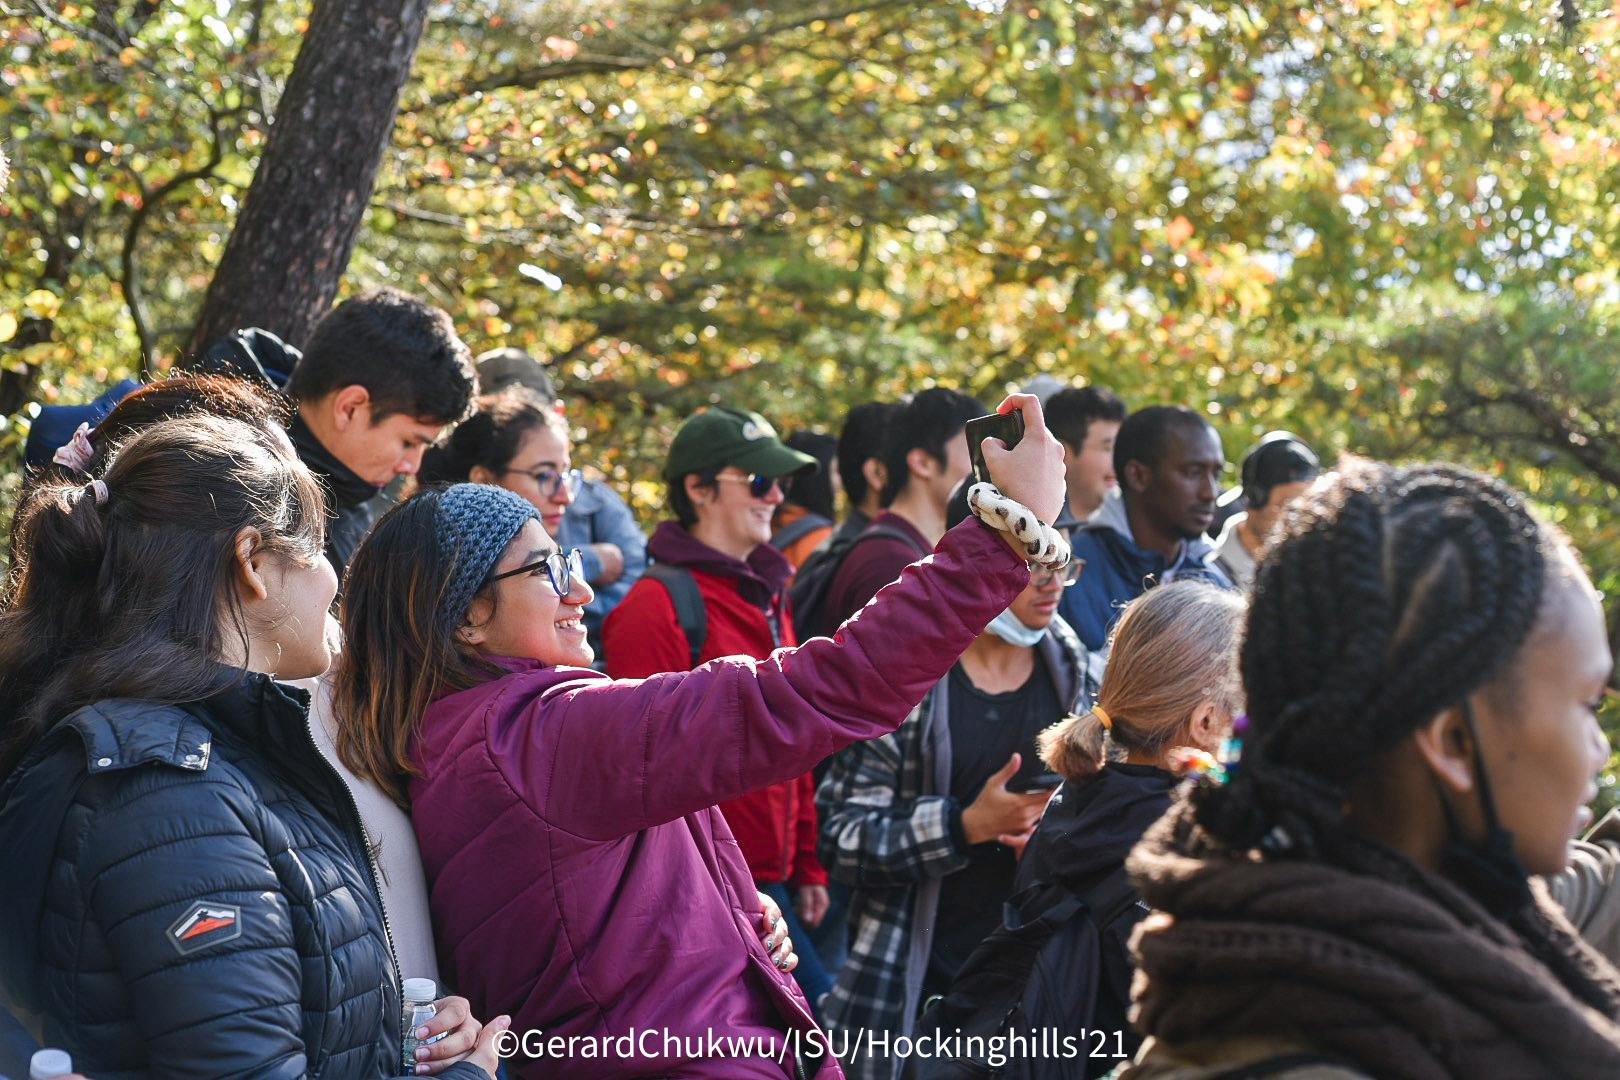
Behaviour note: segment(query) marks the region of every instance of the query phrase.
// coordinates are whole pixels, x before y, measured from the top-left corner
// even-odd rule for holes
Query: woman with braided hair
[[[1150,831],[1129,862],[1142,895],[1155,912],[1139,932],[1135,1019],[1149,1039],[1130,1080],[1192,1080],[1204,1077],[1599,1077],[1620,1075],[1620,973],[1584,944],[1536,876],[1563,872],[1609,749],[1593,715],[1613,672],[1598,597],[1563,536],[1531,514],[1520,495],[1486,477],[1447,465],[1403,468],[1356,462],[1296,502],[1256,580],[1240,660],[1249,712],[1239,762],[1224,785],[1205,779]]]

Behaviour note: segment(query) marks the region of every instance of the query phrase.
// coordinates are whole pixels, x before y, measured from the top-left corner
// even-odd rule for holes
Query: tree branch
[[[518,67],[467,83],[429,98],[431,105],[444,105],[475,94],[492,92],[504,89],[530,89],[552,80],[589,74],[645,70],[671,59],[667,54],[616,56],[601,54],[579,54],[576,58],[525,67]],[[804,28],[818,21],[834,22],[855,15],[891,7],[910,6],[915,0],[870,0],[864,3],[832,11],[813,12],[751,31],[728,40],[703,46],[695,55],[707,57],[730,53],[781,34]]]
[[[133,168],[129,170],[141,196],[141,203],[132,214],[124,235],[121,256],[122,293],[136,329],[141,353],[141,374],[143,379],[152,373],[157,357],[156,343],[142,309],[137,247],[141,232],[153,210],[181,187],[212,175],[223,157],[223,138],[220,130],[221,114],[212,113],[210,119],[212,137],[207,161],[200,166],[177,173],[155,189],[149,191]]]

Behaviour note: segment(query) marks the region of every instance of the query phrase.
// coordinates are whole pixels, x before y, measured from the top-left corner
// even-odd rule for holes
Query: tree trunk
[[[428,0],[315,0],[309,27],[282,96],[266,146],[245,201],[208,290],[189,345],[192,356],[234,329],[256,326],[273,331],[290,343],[301,344],[335,297],[370,200],[378,167],[389,143],[401,93],[425,25]]]

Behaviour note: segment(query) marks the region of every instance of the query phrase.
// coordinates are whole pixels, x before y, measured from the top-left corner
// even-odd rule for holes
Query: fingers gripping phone
[[[1063,783],[1064,776],[1048,771],[1024,776],[1016,776],[1005,785],[1008,791],[1023,794],[1027,794],[1052,791]]]
[[[1024,435],[1024,421],[1021,409],[1004,414],[991,414],[968,421],[964,429],[968,445],[973,476],[976,482],[993,483],[984,460],[982,446],[984,439],[992,437],[1000,439],[1010,451]]]

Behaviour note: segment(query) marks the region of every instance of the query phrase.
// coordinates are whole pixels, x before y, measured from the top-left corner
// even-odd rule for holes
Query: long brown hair
[[[1041,733],[1038,743],[1043,760],[1056,772],[1075,781],[1095,775],[1105,761],[1131,751],[1157,755],[1182,734],[1198,705],[1207,700],[1228,714],[1241,708],[1241,687],[1236,664],[1245,605],[1239,594],[1192,580],[1171,583],[1149,591],[1127,605],[1114,630],[1108,660],[1096,705],[1109,716],[1112,728],[1106,729],[1095,711],[1070,717]]]
[[[340,759],[355,774],[374,783],[402,807],[408,807],[408,781],[417,771],[410,757],[410,746],[428,706],[441,695],[478,686],[501,674],[500,668],[457,645],[454,625],[446,627],[438,617],[443,592],[452,575],[454,553],[447,553],[436,540],[436,515],[442,489],[428,489],[392,509],[377,522],[350,562],[341,609],[344,645],[333,683],[333,704],[338,723],[334,742]]]
[[[320,488],[279,428],[214,417],[198,416],[155,424],[118,448],[104,477],[106,497],[81,480],[44,479],[29,493],[18,513],[9,588],[0,619],[0,776],[8,772],[52,723],[83,705],[115,696],[173,703],[194,700],[218,689],[227,634],[240,634],[245,650],[248,632],[233,584],[237,561],[236,537],[245,527],[257,529],[267,551],[307,564],[322,556],[325,508]]]

